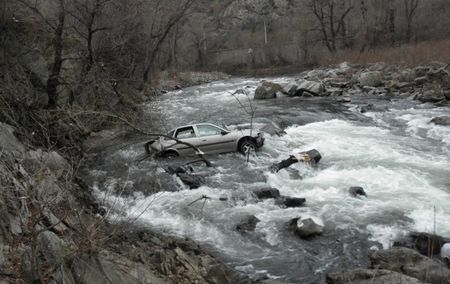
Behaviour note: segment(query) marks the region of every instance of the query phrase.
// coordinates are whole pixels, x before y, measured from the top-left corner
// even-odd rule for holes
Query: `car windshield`
[[[197,125],[197,128],[200,136],[206,136],[219,135],[221,134],[223,130],[217,127],[210,125]]]
[[[191,138],[196,136],[194,130],[192,126],[187,127],[179,128],[176,132],[176,138],[182,139],[185,138]]]

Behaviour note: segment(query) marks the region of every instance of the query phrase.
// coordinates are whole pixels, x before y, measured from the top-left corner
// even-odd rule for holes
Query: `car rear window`
[[[200,136],[205,136],[220,135],[223,130],[217,127],[209,125],[197,125],[197,128]]]

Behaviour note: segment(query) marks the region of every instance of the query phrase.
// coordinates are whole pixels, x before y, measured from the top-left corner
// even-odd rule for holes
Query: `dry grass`
[[[436,61],[448,63],[450,62],[450,39],[443,40],[438,40],[422,42],[415,44],[402,45],[398,47],[383,47],[362,53],[356,50],[339,52],[336,56],[324,58],[318,62],[323,66],[340,63],[346,61],[352,63],[365,65],[377,62],[384,62],[391,65],[410,66],[415,66]]]

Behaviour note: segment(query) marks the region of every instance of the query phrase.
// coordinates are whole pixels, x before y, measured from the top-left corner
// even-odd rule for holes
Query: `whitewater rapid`
[[[136,182],[131,177],[133,171],[140,172],[151,169],[154,174],[163,171],[156,162],[150,161],[137,165],[132,163],[142,152],[141,144],[133,145],[109,154],[112,158],[129,164],[128,173],[102,177],[109,182],[95,182],[93,186],[100,198],[109,204],[123,209],[120,218],[139,217],[140,224],[167,234],[189,237],[206,246],[237,269],[254,277],[270,277],[306,283],[321,282],[326,272],[345,266],[364,266],[367,261],[367,253],[371,250],[390,247],[395,238],[410,231],[434,232],[450,237],[450,128],[428,123],[435,116],[450,114],[450,109],[416,104],[410,101],[384,101],[362,96],[347,105],[339,104],[328,99],[304,100],[297,98],[281,98],[271,101],[251,101],[256,108],[255,123],[256,128],[272,123],[284,128],[287,134],[281,137],[266,135],[265,145],[247,164],[242,156],[236,153],[214,156],[210,158],[216,166],[211,169],[196,165],[195,170],[206,176],[206,185],[191,191],[176,180],[182,190],[174,192],[162,192],[148,196],[136,191],[131,196],[111,195],[108,187],[118,184],[127,184],[131,189]],[[209,122],[227,125],[232,128],[249,123],[249,117],[239,106],[232,94],[235,90],[243,88],[251,95],[261,80],[255,79],[234,79],[167,93],[149,107],[147,111],[161,114],[167,129],[192,122]],[[309,241],[299,240],[285,229],[285,225],[290,218],[311,216],[324,222],[325,230],[324,235]],[[271,200],[256,202],[249,193],[252,189],[268,186],[278,188],[282,195],[307,198],[306,207],[282,209]],[[293,152],[307,150],[316,148],[324,156],[317,168],[296,164],[275,174],[266,170],[271,164],[287,157]],[[234,228],[241,218],[247,214],[255,215],[261,222],[257,224],[255,232],[241,235]],[[369,100],[386,110],[360,114],[358,105]],[[348,193],[349,186],[363,186],[369,198],[353,198]],[[289,82],[290,78],[274,78],[275,82],[283,84]],[[210,198],[191,203],[204,195]],[[247,103],[245,95],[240,94],[238,98]],[[98,175],[108,175],[108,171],[99,171]],[[218,200],[227,195],[228,201]]]

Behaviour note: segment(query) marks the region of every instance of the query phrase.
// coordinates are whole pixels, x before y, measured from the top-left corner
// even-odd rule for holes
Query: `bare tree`
[[[344,1],[330,0],[310,0],[307,4],[309,8],[319,23],[320,28],[319,28],[322,34],[322,38],[326,46],[330,52],[335,53],[337,50],[337,44],[338,36],[346,33],[346,29],[345,18],[349,15],[350,11],[354,8],[353,5],[348,7],[344,7]]]
[[[58,103],[58,88],[61,83],[60,77],[63,60],[64,36],[66,17],[66,9],[65,0],[57,0],[57,14],[55,23],[43,14],[38,5],[38,1],[22,0],[17,0],[24,5],[46,24],[53,32],[53,39],[52,43],[53,49],[53,62],[50,70],[49,77],[46,83],[46,89],[48,97],[48,108],[56,108]]]
[[[413,23],[419,3],[420,0],[403,0],[404,8],[406,23],[406,32],[405,36],[406,38],[406,42],[410,42],[413,32]]]
[[[157,1],[152,1],[154,5],[152,8],[153,12],[152,18],[153,20],[150,27],[150,31],[146,43],[146,51],[144,64],[143,81],[147,82],[156,58],[164,42],[169,34],[175,26],[186,14],[188,10],[192,5],[195,0],[190,0],[176,1],[174,8],[171,4],[161,0],[155,0]],[[169,9],[169,11],[175,11],[171,13],[164,9]]]

